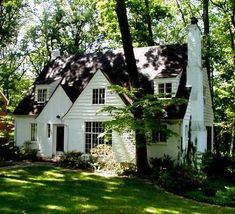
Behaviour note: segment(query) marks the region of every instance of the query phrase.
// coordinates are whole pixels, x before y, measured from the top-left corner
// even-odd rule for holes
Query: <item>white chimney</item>
[[[197,24],[197,22],[198,22],[196,18],[192,18],[191,21],[191,25],[189,25],[188,30],[189,31],[188,38],[188,42],[189,54],[190,54],[188,57],[190,65],[191,64],[192,64],[196,65],[201,66],[201,32]]]
[[[204,152],[206,145],[206,134],[204,116],[204,111],[203,86],[203,74],[202,63],[201,54],[202,56],[201,47],[201,32],[197,24],[197,19],[192,17],[191,23],[188,27],[188,55],[187,78],[187,85],[191,87],[190,103],[191,107],[192,125],[192,141],[197,143],[197,151]]]
[[[60,51],[57,49],[53,50],[52,49],[51,58],[53,60],[60,56]]]

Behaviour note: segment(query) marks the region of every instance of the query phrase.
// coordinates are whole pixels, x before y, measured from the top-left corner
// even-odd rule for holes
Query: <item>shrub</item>
[[[15,146],[13,141],[9,142],[0,143],[0,159],[5,160],[3,161],[14,160],[20,160],[21,158],[20,150],[19,147]]]
[[[116,167],[115,172],[116,170],[117,175],[122,176],[128,176],[135,175],[137,171],[137,168],[135,164],[130,162],[122,162],[116,165]]]
[[[209,176],[213,175],[220,176],[229,177],[233,177],[235,174],[235,160],[231,157],[227,155],[216,154],[214,153],[208,152],[204,154],[202,158],[202,170]]]
[[[235,187],[225,187],[224,190],[218,190],[216,194],[217,199],[216,202],[217,204],[229,206],[235,207]]]
[[[93,162],[91,157],[89,156],[84,156],[83,153],[82,153],[78,151],[71,151],[69,152],[65,152],[64,154],[59,161],[58,165],[64,167],[72,168],[75,169],[75,168],[82,169],[88,169],[92,167]]]
[[[170,156],[164,154],[164,156],[160,158],[151,158],[150,161],[151,166],[154,176],[158,177],[161,172],[165,170],[169,170],[173,168],[174,164],[174,162]]]
[[[214,178],[213,180],[208,180],[203,187],[195,191],[190,191],[186,193],[186,196],[195,200],[223,206],[229,206],[234,207],[235,205],[235,187],[233,187],[233,184],[229,184],[228,186],[223,185],[226,183],[222,180],[218,180]]]
[[[27,160],[34,161],[38,160],[38,158],[37,154],[39,150],[37,149],[32,148],[32,144],[31,141],[25,141],[21,147],[20,148],[21,157],[23,160]]]
[[[186,165],[178,165],[172,168],[173,169],[163,171],[159,176],[159,177],[157,181],[158,185],[159,185],[169,191],[180,195],[184,195],[187,191],[195,190],[203,185],[204,181],[205,181],[206,177],[203,173],[200,173],[195,169],[190,166]]]
[[[112,148],[110,145],[102,144],[100,144],[93,148],[92,148],[90,152],[92,157],[94,161],[94,165],[95,169],[112,170],[114,169],[115,163]]]

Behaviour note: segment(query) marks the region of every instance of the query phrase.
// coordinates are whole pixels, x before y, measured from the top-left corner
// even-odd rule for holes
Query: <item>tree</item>
[[[1,1],[0,8],[0,50],[5,47],[6,47],[6,45],[14,41],[14,39],[19,31],[20,24],[20,20],[22,17],[21,13],[24,6],[24,4],[19,0],[4,0],[6,1]]]
[[[14,0],[12,1],[6,0],[1,2],[0,7],[0,90],[4,92],[4,93],[10,101],[10,104],[14,103],[15,95],[22,95],[22,91],[23,87],[20,88],[20,91],[17,90],[18,86],[22,86],[21,81],[26,71],[25,66],[24,68],[25,62],[25,49],[20,43],[21,26],[24,22],[26,11],[26,7],[27,5],[23,2],[19,0]],[[15,106],[16,104],[12,105]]]
[[[211,59],[210,54],[210,45],[211,47],[210,40],[210,31],[209,14],[209,0],[203,0],[203,16],[204,32],[203,39],[204,45],[203,43],[204,48],[205,62],[205,67],[207,71],[209,83],[211,91],[212,94],[213,92],[212,83],[211,78],[213,78],[213,74],[211,70],[210,59]]]
[[[126,6],[128,10],[128,18],[129,26],[132,37],[133,42],[133,46],[137,47],[140,46],[151,46],[157,43],[161,36],[161,32],[155,27],[166,18],[171,16],[167,5],[161,1],[147,0],[144,1],[140,0],[126,0]],[[99,18],[101,25],[100,29],[106,40],[114,48],[120,45],[121,36],[118,30],[118,26],[117,19],[115,11],[115,0],[98,0],[97,7],[99,11]]]
[[[139,78],[133,48],[131,36],[128,23],[126,11],[125,0],[116,0],[116,11],[122,38],[124,53],[126,61],[127,68],[129,75],[131,86],[132,87],[136,89],[140,88]],[[147,156],[147,144],[145,136],[144,132],[143,134],[138,128],[135,130],[136,152],[136,157],[137,171],[142,174],[145,174],[149,172],[149,166]],[[141,123],[143,120],[143,110],[141,106],[136,106],[132,111],[134,117],[137,122]],[[137,93],[139,94],[136,94],[136,98],[141,98],[141,93]],[[135,104],[136,99],[132,100]]]
[[[28,45],[28,52],[29,60],[32,66],[32,70],[37,74],[41,71],[45,63],[51,59],[51,52],[55,49],[59,49],[62,55],[67,54],[80,54],[86,52],[92,51],[94,52],[102,48],[102,36],[100,36],[98,28],[99,24],[97,20],[96,0],[75,0],[67,1],[51,0],[48,4],[43,1],[36,4],[43,8],[42,11],[32,11],[31,17],[33,17],[38,21],[26,29],[25,41]]]

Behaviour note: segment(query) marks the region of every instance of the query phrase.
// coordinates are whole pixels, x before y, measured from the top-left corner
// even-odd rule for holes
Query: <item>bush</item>
[[[31,141],[25,141],[21,147],[20,146],[20,151],[21,157],[23,160],[27,160],[34,161],[38,160],[38,156],[37,155],[39,150],[37,149],[32,148],[32,144]]]
[[[151,158],[150,161],[152,172],[153,172],[153,176],[154,178],[158,178],[161,173],[165,170],[169,170],[173,168],[174,164],[174,162],[170,156],[164,154],[164,156],[160,158]]]
[[[94,165],[95,169],[112,170],[114,169],[115,165],[115,163],[112,148],[110,145],[102,144],[100,144],[93,148],[92,148],[90,152],[92,157],[94,161]]]
[[[184,165],[178,165],[172,168],[173,169],[163,171],[159,176],[158,180],[157,181],[158,185],[169,191],[180,195],[184,195],[187,191],[195,190],[203,185],[204,181],[205,181],[206,177],[203,173],[200,173],[195,169],[190,166]]]
[[[13,141],[9,142],[1,143],[0,146],[0,159],[4,161],[13,160],[20,160],[21,158],[20,150],[19,147],[15,146]]]
[[[202,170],[209,176],[215,175],[215,176],[234,177],[235,175],[235,160],[231,157],[227,155],[216,154],[214,153],[208,152],[204,154],[202,158]]]
[[[72,168],[75,169],[75,168],[80,169],[88,169],[92,168],[93,162],[91,157],[89,156],[84,156],[83,153],[82,153],[78,151],[71,151],[69,152],[65,152],[64,154],[59,161],[58,165],[64,167]]]
[[[137,168],[135,164],[134,163],[126,162],[122,162],[116,165],[116,167],[115,172],[116,170],[117,175],[122,176],[128,176],[135,175],[137,171]]]
[[[212,181],[211,179],[207,181],[203,187],[195,191],[190,191],[186,193],[186,196],[195,200],[223,206],[228,206],[235,207],[235,188],[232,184],[224,185],[226,182],[222,180],[213,179]]]

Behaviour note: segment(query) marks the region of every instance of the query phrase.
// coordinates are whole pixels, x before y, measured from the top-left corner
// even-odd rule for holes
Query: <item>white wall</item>
[[[210,91],[208,77],[206,70],[207,69],[203,69],[203,88],[204,104],[204,108],[205,124],[207,126],[213,126],[214,116],[212,106],[212,101]]]
[[[124,162],[129,162],[136,163],[136,159],[135,154],[136,154],[135,150],[136,150],[135,146],[135,142],[133,140],[133,133],[127,132],[120,134],[114,131],[112,135],[112,142],[113,142],[112,146],[114,154],[114,158],[117,163]]]
[[[178,157],[178,153],[181,145],[181,137],[180,135],[174,136],[176,135],[169,137],[167,140],[167,142],[157,143],[148,144],[147,150],[148,152],[148,156],[149,158],[156,157],[163,157],[164,155],[165,154],[171,156],[175,161]],[[179,121],[175,121],[174,124],[168,125],[167,123],[167,128],[178,134],[179,133],[181,133],[181,122]]]
[[[34,117],[32,116],[16,116],[16,115],[14,116],[15,120],[15,141],[17,146],[22,146],[25,141],[30,141],[31,139],[31,123],[36,123],[36,121]]]
[[[97,114],[97,111],[105,105],[96,105],[92,104],[92,93],[93,89],[100,88],[105,88],[106,92],[106,105],[113,106],[120,106],[120,107],[125,105],[121,98],[117,94],[112,92],[109,88],[110,84],[106,77],[105,77],[101,71],[97,71],[93,77],[77,99],[71,108],[68,112],[63,119],[64,123],[68,125],[68,131],[69,135],[68,140],[68,150],[77,150],[85,153],[85,122],[92,121],[102,122],[106,121],[110,119],[109,113],[103,113]],[[117,133],[113,133],[113,139],[112,137],[114,148],[114,154],[118,162],[124,161],[131,161],[133,158],[132,151],[127,151],[126,146],[121,138]]]
[[[55,148],[56,148],[54,144],[56,143],[55,129],[55,125],[63,124],[62,120],[57,118],[58,115],[62,118],[64,114],[68,111],[72,104],[71,100],[68,97],[61,86],[58,86],[56,90],[53,95],[44,108],[36,120],[38,125],[38,144],[40,151],[41,156],[46,157],[50,156],[55,153]],[[47,126],[48,123],[51,124],[51,137],[49,138],[48,139]],[[68,129],[65,129],[65,133],[66,131]],[[66,149],[66,144],[65,147]]]
[[[207,134],[205,125],[204,106],[203,87],[204,79],[203,81],[204,76],[202,67],[201,52],[201,32],[197,25],[198,24],[191,24],[188,29],[189,30],[188,39],[188,55],[187,78],[187,85],[192,86],[190,97],[191,112],[192,118],[192,141],[197,144],[197,150],[200,152],[205,152],[207,145],[207,138],[206,134]]]

